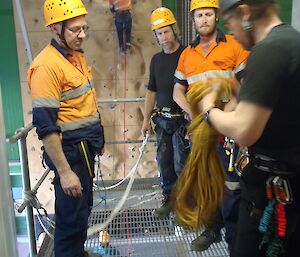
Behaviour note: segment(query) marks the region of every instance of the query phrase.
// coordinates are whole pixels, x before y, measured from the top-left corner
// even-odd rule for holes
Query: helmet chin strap
[[[243,28],[246,32],[248,36],[249,42],[251,46],[251,48],[253,47],[255,43],[254,40],[253,31],[253,27],[251,22],[246,20],[242,20],[242,26]]]
[[[64,21],[62,21],[61,24],[62,24],[61,28],[61,32],[59,33],[57,33],[57,35],[61,41],[65,46],[66,48],[70,48],[68,45],[64,35],[65,30],[65,26],[66,22]]]
[[[179,42],[180,42],[179,38],[177,34],[174,29],[173,25],[171,25],[171,26],[173,33],[174,37],[175,35],[175,39]]]

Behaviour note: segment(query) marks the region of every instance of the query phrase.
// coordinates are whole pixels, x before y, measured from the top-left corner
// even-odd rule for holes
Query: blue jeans
[[[57,171],[55,171],[56,178],[54,182],[55,194],[55,224],[56,224],[54,240],[54,245],[55,257],[84,257],[84,244],[87,234],[88,220],[91,210],[93,202],[92,187],[92,179],[90,176],[88,171],[83,163],[79,160],[77,163],[71,166],[72,170],[78,175],[83,189],[81,197],[74,197],[66,195],[63,191],[58,178]]]
[[[115,14],[115,24],[118,36],[119,46],[120,50],[126,50],[126,48],[124,47],[126,43],[130,43],[131,41],[131,37],[132,19],[131,14],[128,10],[128,12],[118,13]],[[125,37],[124,39],[124,35],[125,33]]]
[[[183,118],[178,118],[174,119],[164,118],[157,115],[153,116],[153,121],[156,125],[155,129],[157,141],[157,162],[161,177],[161,183],[164,196],[165,195],[170,195],[173,187],[185,164],[188,155],[190,150],[190,146],[189,141],[185,137],[186,133],[186,129],[188,125],[188,121]]]

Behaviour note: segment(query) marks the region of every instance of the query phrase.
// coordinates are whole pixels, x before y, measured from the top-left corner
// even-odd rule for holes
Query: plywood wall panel
[[[132,36],[132,46],[131,53],[125,56],[119,53],[117,36],[113,18],[108,8],[108,0],[83,0],[89,13],[87,17],[89,28],[88,36],[83,46],[88,62],[92,67],[95,87],[99,99],[130,98],[145,97],[145,86],[148,82],[150,59],[159,49],[150,29],[149,19],[151,11],[159,6],[161,1],[137,0],[132,1],[133,5],[132,12],[133,23]],[[107,142],[143,139],[140,132],[143,116],[143,103],[105,104],[99,106],[105,131],[105,137]],[[120,179],[129,173],[138,158],[140,144],[115,144],[106,146],[106,151],[100,159],[101,171],[104,179]],[[34,57],[50,42],[52,36],[50,30],[44,26],[43,9],[43,0],[27,0],[21,2],[30,45]],[[29,62],[17,13],[15,10],[15,19],[18,50],[19,66],[21,81],[23,105],[25,125],[32,122],[31,105],[31,100],[27,83],[27,71],[29,67]],[[43,168],[41,160],[41,143],[33,130],[28,136],[28,149],[31,180],[33,185],[37,180],[42,174]],[[138,177],[152,177],[158,174],[155,158],[156,146],[151,142],[147,147],[146,151],[138,168]],[[53,211],[53,187],[51,183],[53,172],[41,189],[39,194],[43,204]]]

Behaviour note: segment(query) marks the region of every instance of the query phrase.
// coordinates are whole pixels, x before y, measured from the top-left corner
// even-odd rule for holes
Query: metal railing
[[[27,143],[26,139],[29,132],[34,128],[33,124],[30,124],[25,127],[17,129],[14,135],[8,139],[8,142],[12,144],[18,142],[22,175],[23,193],[23,201],[17,210],[20,213],[26,210],[26,224],[29,241],[29,245],[30,257],[36,257],[37,255],[35,235],[34,225],[34,221],[33,208],[37,209],[40,208],[39,202],[34,200],[37,200],[36,195],[39,188],[49,173],[50,169],[46,169],[43,174],[33,188],[31,190],[30,176],[29,171],[28,160]],[[145,98],[119,98],[117,99],[104,99],[96,101],[99,104],[113,104],[120,103],[143,102]],[[122,140],[120,141],[109,141],[105,144],[128,144],[143,143],[143,140]],[[149,140],[149,142],[156,142],[156,140]]]
[[[23,189],[25,193],[31,191],[30,180],[28,161],[27,143],[26,139],[29,131],[33,128],[32,123],[26,127],[18,129],[17,130],[15,135],[8,140],[12,143],[18,142],[19,151],[22,175],[22,179]],[[25,208],[26,212],[26,221],[29,244],[30,257],[35,257],[37,254],[35,237],[34,224],[33,208],[29,203],[29,201],[24,200],[22,204],[22,211],[17,211],[22,212]]]

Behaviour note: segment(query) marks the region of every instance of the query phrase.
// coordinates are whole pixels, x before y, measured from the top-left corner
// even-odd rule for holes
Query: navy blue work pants
[[[222,227],[225,226],[225,241],[228,243],[229,249],[232,249],[232,241],[235,236],[236,226],[238,218],[239,207],[240,197],[240,189],[234,190],[229,190],[225,185],[225,192],[222,207],[218,210],[216,222],[212,228],[212,230],[219,234]],[[219,149],[218,149],[220,161],[223,163],[226,175],[226,181],[239,183],[240,179],[239,175],[234,171],[232,172],[228,171],[229,160],[229,156],[226,154],[222,144],[219,144]],[[237,148],[236,151],[237,153]]]
[[[188,125],[188,121],[183,118],[172,118],[172,119],[161,117],[156,114],[153,118],[153,122],[156,124],[155,129],[157,141],[157,162],[161,177],[161,182],[163,194],[168,196],[171,192],[173,187],[185,164],[188,155],[190,150],[190,146],[189,141],[185,138],[186,134],[186,129]]]
[[[132,19],[131,14],[128,10],[127,12],[120,13],[116,13],[115,16],[115,24],[117,32],[119,44],[119,48],[123,51],[126,50],[124,47],[126,43],[131,43],[131,39]],[[124,37],[125,34],[125,39]]]
[[[79,161],[71,166],[72,170],[78,175],[83,189],[81,197],[74,197],[66,195],[63,191],[58,179],[55,179],[54,185],[55,191],[55,213],[56,217],[55,224],[56,224],[54,240],[54,247],[55,257],[84,257],[84,244],[87,234],[88,220],[91,210],[93,202],[92,187],[92,180],[83,162]],[[55,178],[58,178],[57,173]]]

